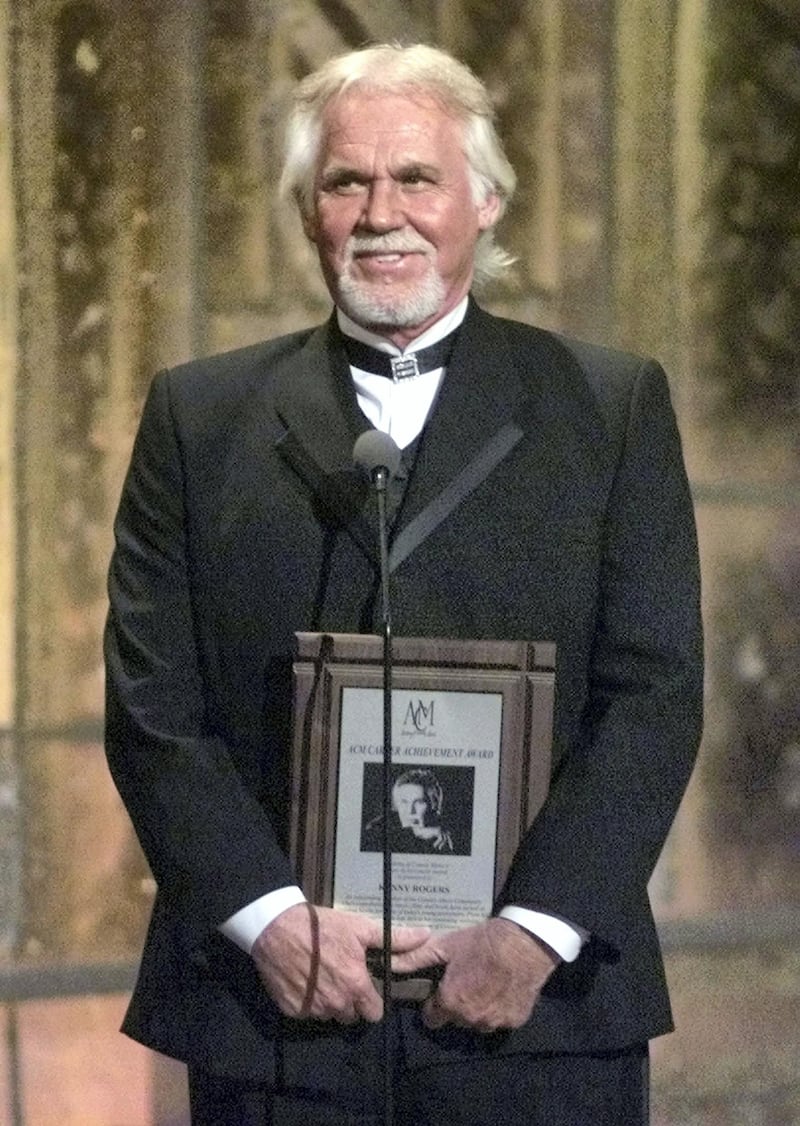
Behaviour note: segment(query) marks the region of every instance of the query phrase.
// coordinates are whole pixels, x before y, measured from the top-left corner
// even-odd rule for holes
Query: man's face
[[[430,805],[425,793],[423,786],[417,783],[402,783],[395,786],[392,793],[393,806],[397,813],[402,828],[407,829],[421,828],[426,826]]]
[[[323,118],[323,134],[311,211],[303,217],[306,234],[315,242],[325,280],[333,298],[356,322],[380,332],[402,347],[459,303],[471,286],[476,238],[497,218],[499,202],[494,194],[476,204],[462,147],[462,126],[433,101],[406,96],[352,91],[330,103]]]

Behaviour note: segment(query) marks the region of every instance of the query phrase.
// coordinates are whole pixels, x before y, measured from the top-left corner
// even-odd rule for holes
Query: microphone
[[[370,480],[375,489],[378,511],[378,525],[382,607],[385,642],[385,663],[388,669],[390,662],[388,654],[391,635],[391,614],[389,580],[387,497],[387,484],[397,473],[401,464],[402,455],[397,443],[386,433],[377,429],[373,429],[364,432],[356,439],[352,454],[353,462]],[[391,680],[387,671],[387,683]]]
[[[401,452],[397,444],[388,434],[376,429],[372,429],[362,433],[356,441],[353,450],[353,462],[361,470],[377,485],[379,476],[389,480],[396,475],[401,463]]]

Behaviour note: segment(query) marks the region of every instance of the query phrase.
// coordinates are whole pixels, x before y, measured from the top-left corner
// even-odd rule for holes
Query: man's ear
[[[495,225],[500,216],[501,210],[501,202],[497,193],[492,192],[479,204],[477,209],[479,230],[483,231],[488,229]]]

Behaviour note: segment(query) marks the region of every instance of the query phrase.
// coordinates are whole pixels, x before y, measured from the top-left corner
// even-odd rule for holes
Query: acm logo
[[[420,699],[414,700],[409,698],[403,721],[402,734],[435,735],[434,720],[434,714],[435,700],[431,699],[427,702]]]

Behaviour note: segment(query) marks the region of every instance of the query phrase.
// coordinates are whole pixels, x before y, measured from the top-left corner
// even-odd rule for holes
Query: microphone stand
[[[393,1126],[393,1108],[394,1046],[392,1020],[393,1009],[391,961],[392,949],[392,857],[390,828],[392,821],[392,636],[389,578],[387,504],[387,484],[400,467],[401,453],[394,440],[384,432],[373,430],[360,434],[353,448],[353,462],[367,474],[375,487],[378,522],[383,632],[383,737],[382,804],[383,822],[382,845],[383,868],[382,965],[384,1084],[384,1126]]]
[[[390,831],[392,812],[391,792],[392,787],[392,636],[389,580],[386,493],[389,474],[386,467],[377,467],[374,476],[378,510],[383,640],[383,742],[384,746],[382,778],[383,814],[383,948],[382,952],[384,1017],[383,1027],[384,1069],[384,1126],[393,1126],[393,1054],[391,953],[392,901],[392,867]]]

